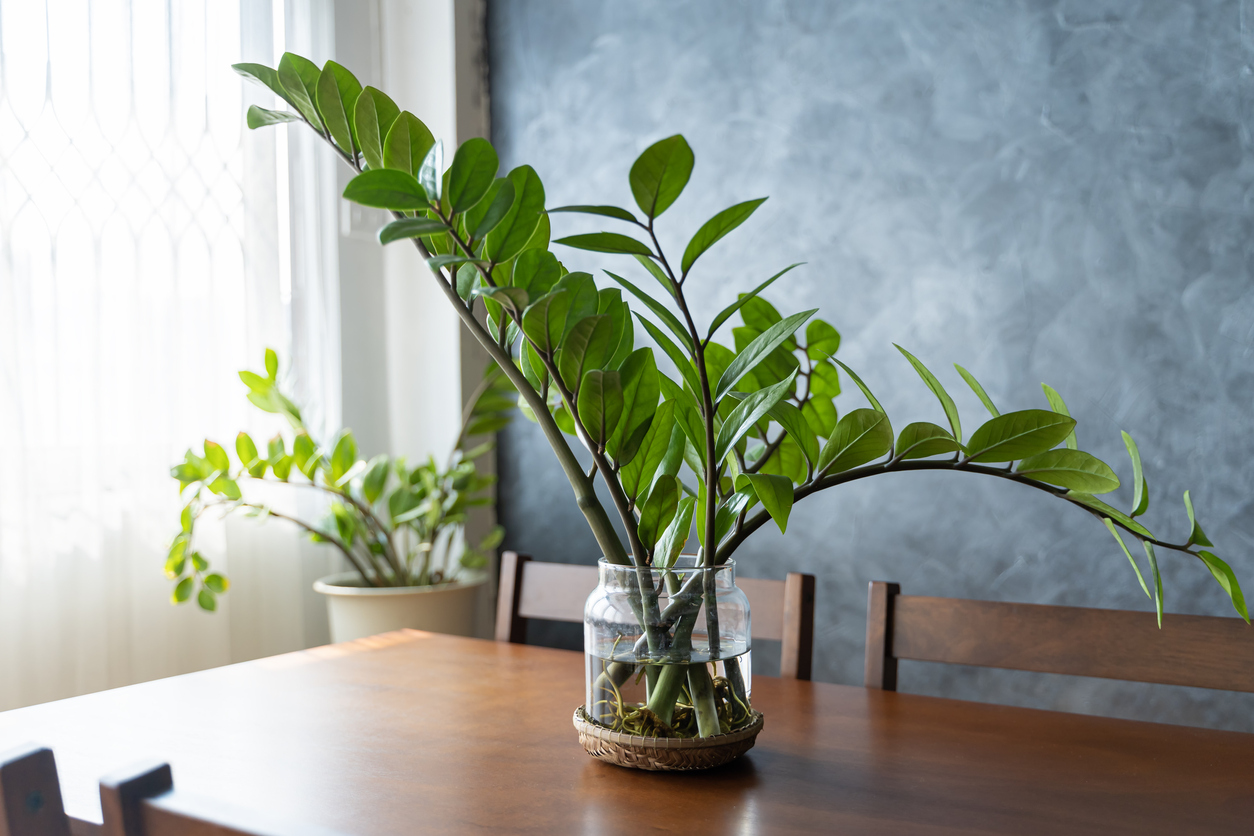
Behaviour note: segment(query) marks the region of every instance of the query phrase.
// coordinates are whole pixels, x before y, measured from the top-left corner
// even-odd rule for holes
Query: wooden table
[[[101,775],[144,757],[170,761],[179,789],[290,819],[359,834],[494,832],[633,834],[786,833],[1209,834],[1254,832],[1254,735],[1071,715],[762,677],[753,680],[753,703],[767,715],[765,729],[750,754],[722,770],[693,774],[644,773],[602,764],[583,754],[571,724],[571,712],[583,699],[583,659],[578,653],[403,631],[343,645],[330,646],[0,713],[0,751],[28,741],[51,745],[57,756],[68,813],[86,822],[101,820],[96,783]]]

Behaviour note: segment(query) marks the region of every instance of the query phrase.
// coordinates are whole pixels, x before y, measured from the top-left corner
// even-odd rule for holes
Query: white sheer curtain
[[[216,615],[169,604],[170,585],[161,572],[164,552],[177,527],[178,488],[167,472],[185,448],[210,437],[229,445],[240,428],[264,439],[278,428],[246,404],[235,371],[259,367],[264,346],[278,347],[302,401],[329,427],[340,420],[333,160],[318,160],[305,140],[284,130],[246,131],[242,113],[251,100],[269,107],[269,94],[245,88],[228,66],[241,59],[274,63],[284,46],[321,60],[331,55],[329,3],[206,0],[0,0],[0,710],[305,646],[326,636],[321,607],[308,591],[308,580],[328,571],[334,559],[277,524],[242,520],[210,531],[202,547],[234,580]]]

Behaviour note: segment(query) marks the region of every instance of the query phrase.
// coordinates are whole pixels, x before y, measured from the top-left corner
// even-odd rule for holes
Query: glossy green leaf
[[[582,318],[571,330],[563,342],[556,359],[558,371],[567,388],[573,392],[577,390],[587,371],[602,368],[606,359],[609,346],[610,325],[607,317],[598,315]]]
[[[946,415],[952,431],[953,436],[960,444],[962,441],[962,433],[960,420],[957,408],[952,399],[936,377],[915,357],[899,345],[893,345],[905,356],[928,387],[935,395],[940,402]]]
[[[383,156],[382,161],[385,168],[403,172],[417,178],[423,162],[436,143],[434,136],[427,126],[419,118],[407,111],[403,111],[396,118],[388,130],[383,146]]]
[[[1116,540],[1129,561],[1144,592],[1152,600],[1153,598],[1136,561],[1129,550],[1111,519],[1107,518],[1103,518],[1103,522],[1112,535]]]
[[[442,140],[437,140],[428,151],[421,164],[416,174],[416,178],[427,193],[435,202],[444,199],[442,173],[444,169],[444,157]]]
[[[172,594],[172,602],[177,604],[185,602],[190,599],[191,595],[194,590],[195,579],[190,576],[181,580],[176,586]]]
[[[1141,541],[1149,561],[1155,588],[1155,604],[1159,629],[1162,627],[1163,609],[1163,589],[1161,576],[1153,544],[1148,541]]]
[[[372,169],[384,168],[384,149],[386,137],[400,114],[400,110],[388,96],[374,87],[366,86],[355,102],[353,124],[357,141],[368,166]]]
[[[691,531],[696,501],[693,497],[684,496],[679,499],[674,518],[654,547],[654,566],[662,568],[673,567],[678,556],[684,549]]]
[[[524,333],[540,352],[550,354],[556,350],[565,331],[565,327],[570,300],[570,293],[563,289],[558,289],[532,303],[524,313],[522,323]]]
[[[796,484],[800,484],[807,480],[807,467],[804,455],[791,437],[785,437],[767,462],[762,465],[760,472],[786,476]]]
[[[758,296],[747,301],[741,311],[742,319],[746,326],[753,329],[760,333],[765,331],[782,320],[782,314],[768,301]],[[795,339],[792,343],[785,342],[784,347],[795,350],[796,344]]]
[[[1053,411],[1065,416],[1071,417],[1069,411],[1061,396],[1051,387],[1046,384],[1042,383],[1041,386]],[[1077,439],[1073,428],[1072,432],[1066,437],[1066,447],[1073,450],[1078,449]]]
[[[890,452],[893,444],[893,432],[887,416],[882,412],[865,408],[851,411],[842,417],[831,437],[821,451],[816,470],[819,474],[838,473],[867,464]]]
[[[610,318],[612,329],[610,358],[607,362],[607,368],[618,369],[632,352],[634,345],[634,322],[629,308],[623,300],[621,291],[616,288],[606,288],[598,291],[598,313],[606,315]]]
[[[769,387],[750,393],[739,403],[719,430],[715,446],[715,462],[719,464],[742,437],[773,407],[786,397],[794,378],[790,377]]]
[[[192,533],[194,522],[193,506],[190,503],[182,509],[180,516],[180,522],[181,528],[184,533]]]
[[[225,593],[229,588],[229,583],[228,579],[218,573],[212,573],[205,576],[203,583],[211,592],[218,594]]]
[[[752,300],[758,298],[759,294],[782,276],[803,263],[795,263],[785,268],[762,283],[747,294],[740,294],[737,301],[726,307],[715,317],[710,326],[706,340],[710,340],[718,329],[733,315]]]
[[[362,485],[363,494],[368,504],[372,505],[382,497],[391,471],[388,457],[380,454],[371,460],[363,478]]]
[[[274,69],[264,65],[253,63],[237,63],[232,65],[232,69],[244,78],[268,89],[287,103],[292,104],[289,96],[280,83],[278,72]]]
[[[1043,453],[1064,440],[1070,433],[1075,423],[1073,419],[1051,411],[1031,409],[1001,415],[986,422],[973,433],[966,446],[969,453],[966,461],[983,462],[1007,462]]]
[[[353,158],[359,148],[353,124],[353,117],[356,102],[362,91],[361,85],[352,73],[338,63],[328,60],[321,71],[316,90],[316,100],[317,108],[331,137],[344,153]]]
[[[539,177],[531,167],[525,165],[513,169],[508,175],[514,190],[514,199],[509,210],[497,226],[485,237],[485,254],[495,262],[508,261],[524,250],[540,224],[544,210],[544,189]]]
[[[736,204],[718,213],[703,224],[687,245],[681,261],[681,273],[686,276],[699,257],[716,243],[748,219],[759,206],[766,201],[765,197]]]
[[[657,326],[637,312],[636,317],[654,340],[675,365],[680,374],[694,393],[701,391],[700,381],[696,370],[690,358]]]
[[[593,369],[585,374],[578,390],[577,407],[580,420],[588,435],[589,441],[599,447],[603,447],[618,425],[623,412],[624,401],[619,372],[613,371],[603,371]]]
[[[717,403],[727,394],[744,375],[793,335],[796,330],[818,310],[813,309],[789,316],[762,333],[740,352],[721,377],[717,385],[714,399]]]
[[[292,122],[299,122],[302,118],[299,114],[288,111],[279,111],[262,108],[256,105],[251,105],[246,112],[246,124],[249,129],[256,129],[267,126]]]
[[[960,365],[955,364],[955,368],[963,379],[994,418],[999,417],[1000,413],[977,379],[968,371]]]
[[[692,339],[688,331],[675,315],[664,306],[641,289],[626,279],[614,273],[607,270],[606,274],[627,290],[648,307],[651,312],[661,320],[678,340],[680,345],[690,352],[692,348]]]
[[[243,431],[237,434],[236,445],[236,451],[240,461],[244,467],[248,467],[255,462],[258,457],[258,451],[255,444],[249,435]]]
[[[812,396],[831,399],[841,394],[841,388],[839,378],[839,374],[834,365],[828,362],[816,361],[813,365],[809,380],[810,389]]]
[[[654,484],[647,498],[641,506],[639,523],[637,528],[638,536],[645,549],[652,551],[659,538],[676,516],[680,494],[677,482],[673,477],[661,477]]]
[[[879,412],[884,413],[885,411],[868,387],[857,374],[841,361],[834,358],[830,359],[846,372],[862,392],[874,410]]]
[[[407,218],[391,222],[382,228],[378,235],[380,243],[385,245],[400,240],[422,237],[435,233],[447,232],[447,228],[442,221],[425,218]]]
[[[1244,596],[1234,572],[1228,564],[1209,551],[1200,550],[1198,556],[1208,568],[1215,579],[1228,595],[1237,613],[1248,623],[1251,622]]]
[[[587,214],[608,217],[639,224],[638,219],[630,212],[615,206],[605,205],[571,205],[546,210],[548,214],[566,212]]]
[[[214,470],[225,473],[229,470],[230,463],[228,455],[224,449],[217,443],[206,439],[204,443],[204,458]]]
[[[481,241],[502,222],[512,207],[515,196],[513,181],[507,178],[496,178],[481,201],[468,210],[464,218],[465,227],[473,241]]]
[[[268,377],[271,382],[276,381],[279,368],[278,357],[276,352],[270,348],[266,348],[264,356],[264,362]]]
[[[476,137],[467,140],[456,150],[449,172],[448,200],[453,212],[459,214],[468,210],[484,198],[495,180],[499,164],[498,155],[488,140]]]
[[[313,441],[307,433],[302,432],[297,434],[293,442],[292,454],[294,463],[298,469],[303,473],[307,471],[309,463],[313,458],[315,453],[315,447]]]
[[[895,447],[896,454],[903,459],[919,459],[942,454],[949,454],[961,451],[962,447],[953,437],[950,432],[935,424],[927,422],[918,422],[907,425],[900,433]]]
[[[820,450],[818,440],[810,421],[802,411],[785,400],[777,403],[769,412],[770,417],[780,424],[792,439],[797,442],[799,447],[805,455],[809,463],[816,465]]]
[[[529,304],[529,295],[527,291],[521,288],[513,287],[480,287],[476,292],[481,296],[491,298],[508,310],[522,314]]]
[[[1213,547],[1214,545],[1206,536],[1196,519],[1189,491],[1185,491],[1184,496],[1184,501],[1190,524],[1190,534],[1186,545],[1200,545]]]
[[[825,438],[829,437],[834,429],[838,419],[836,407],[830,399],[810,398],[804,404],[802,411],[815,435]]]
[[[642,153],[632,165],[629,176],[630,187],[638,206],[649,219],[660,216],[681,194],[689,179],[694,163],[694,155],[686,140],[680,135],[674,135],[653,144]]]
[[[288,52],[281,57],[278,67],[278,80],[286,94],[287,99],[315,129],[321,132],[325,127],[315,105],[317,87],[321,73],[317,65],[305,58]]]
[[[807,354],[810,359],[816,361],[824,360],[835,355],[839,348],[841,339],[840,333],[830,324],[822,320],[813,320],[807,326],[806,332]]]
[[[204,559],[204,557],[197,552],[192,552],[189,556],[192,562],[193,568],[196,572],[204,572],[208,567],[208,561]]]
[[[616,233],[606,232],[598,232],[565,237],[554,242],[578,249],[603,253],[651,255],[652,251],[646,244],[628,236]]]
[[[1143,537],[1149,538],[1153,536],[1148,529],[1125,514],[1092,495],[1084,492],[1071,490],[1065,496],[1068,500],[1096,511],[1103,516],[1109,518]]]
[[[606,447],[610,456],[621,463],[632,459],[643,440],[643,429],[656,412],[660,390],[659,377],[652,349],[645,347],[635,351],[624,361],[620,370],[623,403],[622,418],[614,428]]]
[[[1148,508],[1149,500],[1148,487],[1144,475],[1142,463],[1138,448],[1135,442],[1127,432],[1122,432],[1122,437],[1133,465],[1133,482],[1134,486],[1133,509],[1130,516],[1134,518],[1144,513]]]
[[[560,279],[555,287],[567,290],[570,295],[569,311],[564,333],[569,333],[577,323],[589,316],[597,315],[600,308],[600,297],[599,292],[591,275],[584,272],[573,272],[567,274]]]
[[[476,264],[485,266],[485,262],[466,256],[460,255],[447,254],[443,255],[437,255],[425,260],[429,269],[434,270],[438,270],[451,265]]]
[[[665,400],[656,409],[648,430],[640,444],[636,456],[622,466],[619,472],[620,482],[626,495],[630,501],[635,502],[637,497],[646,491],[652,482],[654,476],[670,448],[672,433],[675,428],[675,420],[674,416],[675,404],[673,400]]]
[[[334,444],[330,462],[330,480],[334,485],[339,486],[356,462],[357,458],[357,446],[351,431],[344,430],[338,436]]]
[[[1083,451],[1062,448],[1048,451],[1021,460],[1015,472],[1019,475],[1058,486],[1091,494],[1107,493],[1118,488],[1120,483],[1114,471],[1102,461]]]
[[[409,211],[427,208],[428,202],[426,193],[412,176],[404,172],[388,169],[366,170],[349,181],[343,193],[344,198],[362,205],[396,211]]]
[[[202,588],[197,595],[197,603],[200,608],[208,612],[212,612],[216,610],[217,604],[215,595],[208,588]]]
[[[673,298],[675,296],[672,282],[665,272],[655,259],[644,255],[636,254],[632,257],[648,272],[655,278],[666,292]]]
[[[546,250],[530,249],[521,253],[514,263],[511,281],[514,286],[524,288],[533,296],[538,297],[549,292],[561,278],[561,267],[554,255]]]
[[[777,525],[782,533],[786,532],[787,521],[792,508],[794,496],[792,480],[785,476],[764,474],[746,474],[748,480],[752,485],[757,497]]]

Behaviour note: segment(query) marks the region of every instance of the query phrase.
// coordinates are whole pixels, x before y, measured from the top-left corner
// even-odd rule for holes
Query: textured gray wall
[[[899,427],[915,419],[945,423],[940,408],[890,343],[903,343],[941,376],[973,430],[985,415],[951,367],[957,361],[972,370],[1003,409],[1045,407],[1040,381],[1059,389],[1079,421],[1080,446],[1107,460],[1131,483],[1118,430],[1131,431],[1144,453],[1152,497],[1149,523],[1168,538],[1183,539],[1187,525],[1179,496],[1191,487],[1207,532],[1254,592],[1254,416],[1254,292],[1250,280],[1254,158],[1249,151],[1254,57],[1239,3],[1038,2],[622,2],[493,0],[489,19],[493,136],[505,164],[531,163],[546,182],[550,206],[580,202],[632,205],[626,171],[644,146],[671,133],[685,133],[698,159],[688,191],[662,220],[675,252],[704,219],[733,202],[768,194],[772,198],[748,224],[709,254],[691,282],[700,321],[788,262],[808,261],[767,295],[785,313],[816,306],[845,336],[840,356],[867,380]],[[818,575],[817,680],[860,683],[867,581],[894,579],[909,593],[1152,611],[1119,550],[1097,520],[1029,489],[960,474],[897,474],[829,491],[797,505],[787,537],[764,527],[737,554],[743,575],[773,577],[799,569]],[[1254,731],[1254,696],[906,663],[901,690],[1146,719]],[[520,420],[501,439],[501,514],[507,546],[559,561],[591,562],[598,552],[535,425]],[[1164,553],[1167,611],[1231,615],[1232,610],[1200,562]],[[558,256],[583,269],[636,265],[569,251]],[[602,227],[595,220],[556,215],[559,235]],[[837,402],[842,411],[863,405],[851,384]]]

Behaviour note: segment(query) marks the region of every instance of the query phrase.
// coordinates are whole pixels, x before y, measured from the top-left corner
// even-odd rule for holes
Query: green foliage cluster
[[[490,502],[483,492],[495,479],[477,472],[474,461],[494,447],[493,434],[508,423],[517,397],[508,379],[493,365],[467,403],[460,433],[448,463],[443,468],[432,458],[412,466],[403,459],[379,455],[367,461],[360,458],[352,431],[341,429],[327,445],[319,444],[311,436],[295,403],[280,390],[278,357],[272,349],[265,350],[265,374],[241,370],[240,379],[248,388],[248,398],[258,409],[285,417],[292,428],[289,438],[277,433],[262,450],[245,431],[237,434],[234,459],[222,445],[206,439],[201,454],[189,449],[182,462],[171,469],[186,502],[181,513],[181,529],[170,546],[165,566],[166,576],[175,582],[171,601],[181,604],[194,598],[202,609],[215,611],[218,597],[230,587],[226,576],[210,571],[207,559],[193,547],[196,523],[210,510],[262,518],[273,517],[289,521],[304,530],[313,541],[330,543],[343,553],[367,586],[403,586],[437,584],[455,579],[459,566],[475,570],[486,565],[485,552],[499,545],[504,533],[498,525],[478,546],[465,543],[456,566],[450,553],[472,507]],[[314,489],[329,497],[325,519],[312,522],[246,498],[240,485],[250,482],[277,482]],[[486,440],[466,450],[468,439],[487,436]]]
[[[914,470],[952,470],[1003,479],[1040,490],[1092,513],[1112,531],[1148,595],[1149,589],[1123,535],[1141,543],[1151,572],[1161,622],[1162,592],[1155,547],[1194,555],[1208,568],[1247,621],[1246,605],[1232,570],[1210,551],[1185,494],[1191,532],[1183,544],[1159,540],[1137,519],[1148,507],[1148,495],[1137,446],[1124,434],[1133,467],[1134,506],[1127,514],[1096,498],[1120,486],[1113,468],[1077,447],[1073,421],[1057,393],[1045,386],[1049,408],[1000,413],[970,372],[956,368],[991,414],[969,437],[964,436],[956,405],[936,376],[911,353],[900,351],[939,400],[947,425],[916,421],[897,431],[866,384],[835,357],[841,335],[809,311],[783,316],[761,294],[797,264],[771,276],[699,328],[690,310],[685,290],[703,254],[754,214],[766,198],[744,201],[715,214],[693,234],[677,264],[672,264],[655,235],[655,222],[683,193],[694,166],[694,153],[681,135],[649,146],[629,169],[629,184],[639,212],[616,206],[583,205],[546,209],[543,184],[526,164],[502,175],[491,143],[477,137],[461,144],[446,169],[443,148],[421,121],[331,61],[322,69],[289,53],[275,69],[239,64],[235,69],[268,88],[294,108],[286,113],[249,108],[250,127],[299,120],[318,132],[356,172],[343,196],[360,204],[390,210],[396,219],[379,233],[382,243],[412,240],[455,311],[518,388],[521,409],[542,428],[608,561],[669,567],[695,527],[705,563],[721,565],[755,529],[772,520],[784,531],[794,502],[825,488],[884,473]],[[635,278],[608,272],[604,287],[586,272],[570,271],[550,250],[550,215],[574,211],[617,222],[622,230],[573,235],[554,242],[574,249],[626,255]],[[662,611],[642,572],[640,615],[652,653],[681,645],[701,597],[679,595]],[[864,395],[869,405],[839,414],[835,403],[845,375]],[[600,477],[628,536],[625,549],[593,488]],[[675,371],[663,371],[651,347],[636,347],[639,325]],[[565,436],[571,436],[590,453],[594,465],[585,473]],[[714,338],[731,318],[734,348]]]

